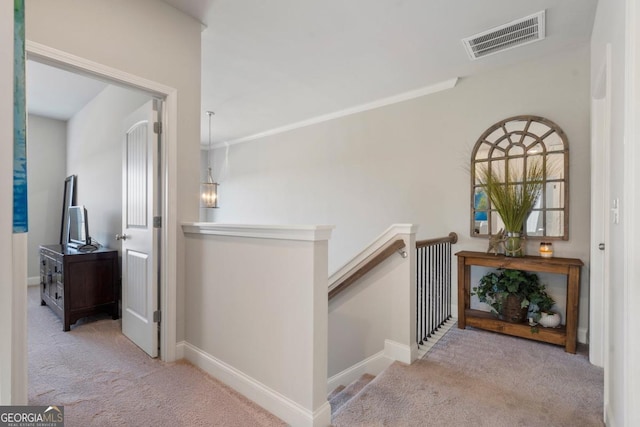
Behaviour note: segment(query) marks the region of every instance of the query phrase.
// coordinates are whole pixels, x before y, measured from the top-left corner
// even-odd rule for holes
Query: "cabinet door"
[[[63,286],[59,285],[53,286],[51,287],[56,289],[55,290],[55,299],[56,305],[58,305],[62,310],[64,307],[64,291]]]

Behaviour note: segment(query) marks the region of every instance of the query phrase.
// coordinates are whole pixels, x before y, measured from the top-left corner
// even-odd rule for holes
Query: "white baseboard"
[[[341,385],[345,386],[357,380],[361,376],[366,373],[376,376],[386,369],[389,365],[395,361],[399,361],[403,363],[410,364],[417,358],[418,352],[417,344],[410,346],[405,345],[392,340],[385,340],[384,350],[377,353],[359,362],[331,377],[328,380],[327,395],[336,388]]]
[[[181,341],[176,344],[176,351],[175,356],[176,354],[176,360],[184,359],[185,358],[184,353],[185,355],[185,347],[186,343],[185,341]]]
[[[336,388],[341,385],[345,386],[357,380],[361,376],[366,373],[376,376],[389,366],[394,360],[386,356],[384,350],[383,350],[353,365],[328,379],[327,395]]]
[[[176,353],[177,358],[184,358],[193,364],[229,386],[292,426],[302,426],[317,427],[331,425],[331,409],[328,401],[314,411],[310,410],[231,366],[187,342],[183,341],[177,344]]]
[[[417,342],[410,346],[386,339],[385,342],[384,353],[387,358],[407,364],[411,364],[415,359],[417,355]]]
[[[28,277],[27,281],[27,285],[30,286],[36,286],[40,284],[40,276],[36,276],[32,277]]]
[[[588,328],[578,328],[577,335],[577,341],[580,343],[588,343]]]
[[[615,422],[611,409],[608,403],[605,403],[604,408],[604,421],[606,426],[609,427],[616,427],[617,425]]]

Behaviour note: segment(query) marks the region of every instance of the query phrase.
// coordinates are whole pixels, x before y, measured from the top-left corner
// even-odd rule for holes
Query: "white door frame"
[[[101,64],[37,43],[27,40],[26,45],[27,58],[52,65],[71,71],[89,75],[131,88],[142,90],[150,94],[164,99],[162,145],[161,150],[162,158],[159,166],[162,179],[162,227],[160,233],[160,245],[161,281],[160,288],[162,317],[160,337],[161,360],[171,362],[176,360],[176,290],[177,264],[176,260],[177,236],[177,205],[176,199],[177,169],[177,89]],[[27,312],[26,304],[22,307],[14,307],[14,310]]]
[[[607,44],[603,53],[600,70],[592,93],[591,104],[591,123],[592,127],[591,138],[591,229],[590,252],[591,265],[590,272],[589,313],[589,359],[592,364],[602,367],[607,366],[608,352],[604,352],[608,345],[609,292],[610,214],[609,208],[610,190],[610,167],[611,119],[611,45]],[[598,248],[600,244],[604,244],[604,251]],[[607,383],[607,376],[605,371],[605,383]]]
[[[625,97],[624,184],[623,220],[625,229],[624,254],[625,259],[624,284],[624,311],[625,319],[623,323],[624,385],[624,425],[640,425],[640,407],[636,399],[640,390],[640,367],[637,362],[640,352],[640,318],[637,314],[637,308],[640,304],[640,266],[638,261],[640,254],[640,227],[637,223],[637,219],[640,214],[640,173],[637,169],[640,163],[640,104],[640,43],[637,39],[640,35],[640,8],[635,0],[627,0],[625,14],[625,82],[624,89]]]

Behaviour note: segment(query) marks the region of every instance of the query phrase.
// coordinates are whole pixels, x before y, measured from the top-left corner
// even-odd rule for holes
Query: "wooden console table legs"
[[[463,329],[470,326],[520,337],[564,346],[566,352],[575,354],[577,341],[580,277],[580,269],[583,264],[581,260],[572,258],[543,258],[535,256],[517,257],[506,257],[502,255],[492,255],[480,252],[462,251],[455,254],[458,258],[458,328]],[[511,269],[559,274],[565,275],[567,284],[566,323],[562,328],[548,328],[538,327],[535,332],[527,323],[517,324],[501,321],[491,314],[484,311],[470,309],[471,277],[471,266]]]

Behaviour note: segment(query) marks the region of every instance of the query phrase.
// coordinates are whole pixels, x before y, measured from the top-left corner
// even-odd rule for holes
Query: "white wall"
[[[124,119],[151,98],[147,94],[111,85],[109,85],[68,121],[67,132],[68,136],[66,161],[67,167],[67,175],[77,175],[76,204],[85,206],[88,212],[89,232],[91,237],[106,247],[120,250],[121,244],[114,236],[122,231],[122,186]]]
[[[486,250],[487,239],[469,238],[469,183],[468,168],[472,148],[478,137],[495,122],[514,115],[531,114],[543,116],[557,123],[568,135],[570,151],[570,241],[554,243],[555,255],[580,258],[585,262],[580,301],[580,329],[586,332],[588,319],[589,218],[589,46],[577,46],[574,50],[529,63],[525,63],[461,80],[454,89],[230,147],[227,173],[220,186],[221,207],[209,218],[221,222],[276,223],[327,223],[337,225],[329,249],[329,269],[334,271],[392,223],[419,223],[418,239],[445,236],[453,230],[461,237],[454,250]],[[217,149],[214,170],[220,170],[224,156],[224,149]],[[537,241],[532,241],[528,249],[534,254]]]
[[[39,278],[39,246],[43,244],[55,244],[59,243],[61,228],[64,183],[66,176],[66,164],[67,122],[35,115],[28,115],[28,142],[27,146],[28,172],[29,233],[28,240],[28,275],[31,280]]]
[[[178,224],[182,221],[196,220],[198,216],[199,171],[192,166],[199,164],[200,129],[201,111],[200,101],[201,69],[201,24],[163,2],[154,0],[88,0],[80,2],[73,0],[30,0],[27,9],[27,39],[164,85],[177,89],[177,129],[166,129],[170,132],[176,131],[178,140],[177,159],[168,159],[177,163],[177,169],[170,172],[176,176],[177,188],[170,189],[171,204],[177,207],[177,221],[173,224],[166,224],[178,237],[177,254],[183,253],[184,244]],[[183,311],[184,259],[179,255],[177,259],[177,335],[180,340],[184,335]]]
[[[610,197],[620,199],[623,206],[627,202],[623,200],[624,186],[624,138],[625,124],[624,120],[625,104],[625,0],[599,1],[592,35],[591,48],[593,60],[591,64],[593,88],[600,73],[606,44],[611,42],[612,54],[612,102],[610,164],[611,176]],[[609,335],[608,362],[605,367],[605,405],[608,425],[613,426],[631,425],[624,419],[625,409],[624,405],[625,379],[624,326],[630,313],[625,312],[624,276],[625,262],[638,262],[626,258],[624,244],[626,232],[623,218],[621,222],[610,226],[610,242],[608,250],[610,260],[609,295],[610,297],[608,327],[605,333]]]
[[[259,227],[243,228],[216,224],[206,226],[205,231],[216,235],[204,235],[185,226],[187,267],[185,357],[294,426],[329,425],[330,409],[327,400],[327,241],[331,228],[314,226],[283,228]]]

